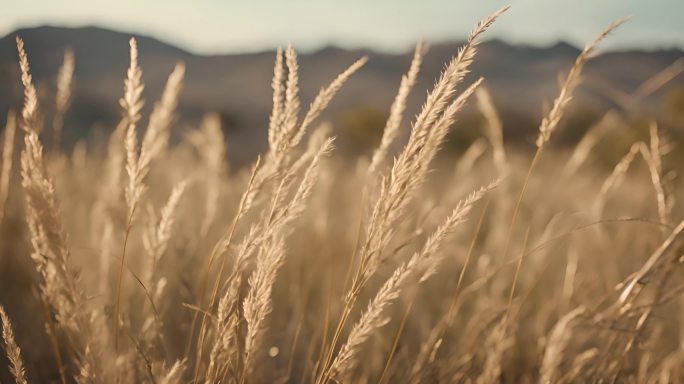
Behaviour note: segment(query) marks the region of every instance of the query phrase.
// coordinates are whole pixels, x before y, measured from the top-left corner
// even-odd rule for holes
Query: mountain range
[[[0,39],[0,119],[4,119],[8,110],[20,108],[22,97],[15,41],[17,35],[24,39],[41,103],[48,114],[54,101],[55,78],[66,48],[72,49],[76,59],[74,101],[66,119],[65,138],[67,142],[86,137],[93,130],[111,130],[122,114],[117,103],[123,91],[123,81],[128,64],[128,38],[137,37],[145,86],[146,112],[159,96],[167,76],[177,61],[184,62],[187,69],[184,90],[180,101],[178,126],[194,124],[207,112],[221,113],[232,159],[244,159],[263,149],[271,103],[271,80],[275,52],[214,55],[197,55],[153,38],[92,27],[70,28],[45,26],[18,30]],[[558,77],[570,68],[580,50],[563,42],[547,47],[514,45],[498,40],[491,40],[481,44],[473,69],[466,82],[482,75],[506,124],[506,133],[515,136],[534,130],[544,110],[558,93]],[[367,49],[346,49],[327,47],[300,55],[300,86],[303,105],[307,105],[319,89],[360,56],[368,56],[370,61],[341,89],[322,118],[336,123],[352,110],[368,110],[386,113],[396,93],[401,77],[408,68],[413,53],[393,54]],[[667,50],[606,52],[589,63],[585,73],[585,81],[574,102],[574,108],[584,108],[593,111],[620,106],[620,99],[638,89],[643,82],[678,60],[682,64],[683,50]],[[444,65],[458,50],[460,42],[432,43],[424,61],[416,88],[409,100],[408,116],[415,114]],[[684,76],[677,76],[664,87],[646,98],[639,106],[657,114],[663,97],[671,89],[684,86]]]

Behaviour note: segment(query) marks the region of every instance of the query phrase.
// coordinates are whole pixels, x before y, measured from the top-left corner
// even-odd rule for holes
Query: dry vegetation
[[[147,121],[141,115],[144,88],[135,39],[130,43],[130,63],[121,97],[122,119],[107,144],[89,149],[79,143],[69,155],[59,148],[63,117],[69,105],[74,56],[68,52],[58,76],[58,92],[51,122],[52,145],[46,151],[40,138],[47,135],[24,44],[16,38],[26,98],[20,118],[10,113],[5,131],[0,182],[3,288],[2,328],[7,360],[2,381],[80,383],[479,382],[677,382],[684,379],[684,308],[681,300],[684,223],[675,205],[676,181],[666,156],[672,145],[653,122],[648,139],[636,142],[612,171],[594,165],[591,152],[608,130],[628,129],[617,114],[609,114],[569,152],[549,148],[586,64],[604,38],[622,22],[612,24],[584,49],[562,82],[559,94],[540,125],[535,155],[505,147],[501,122],[482,79],[463,86],[481,37],[506,8],[480,22],[440,75],[402,144],[406,100],[427,49],[420,43],[398,91],[378,149],[371,155],[351,162],[336,157],[330,130],[316,121],[338,90],[367,61],[363,57],[323,88],[304,113],[300,109],[297,55],[291,47],[276,53],[273,81],[273,105],[268,134],[269,149],[248,170],[227,170],[223,135],[218,118],[210,115],[177,145],[168,144],[185,69],[178,64]],[[475,101],[484,119],[483,136],[453,164],[436,156],[461,108]]]

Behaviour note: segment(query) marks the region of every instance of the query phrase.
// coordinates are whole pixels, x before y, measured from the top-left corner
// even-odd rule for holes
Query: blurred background
[[[683,51],[684,45],[683,1],[677,0],[600,0],[561,1],[557,0],[467,1],[428,0],[420,1],[324,1],[302,0],[286,1],[147,1],[119,0],[114,7],[110,2],[85,0],[52,2],[31,0],[6,3],[0,16],[0,83],[0,121],[4,121],[7,110],[21,106],[21,87],[14,40],[17,34],[25,39],[34,77],[46,107],[53,104],[56,75],[66,49],[73,50],[76,61],[74,99],[65,121],[64,142],[68,146],[81,139],[98,140],[113,129],[121,114],[118,104],[128,60],[128,38],[138,37],[147,109],[152,106],[175,63],[182,60],[188,67],[176,131],[197,123],[206,112],[219,112],[228,142],[228,156],[233,163],[246,163],[264,148],[271,97],[270,81],[275,47],[292,43],[301,55],[301,83],[303,102],[311,101],[318,89],[359,56],[368,55],[371,60],[344,88],[323,117],[332,122],[343,150],[351,154],[363,153],[377,143],[402,74],[408,69],[413,45],[421,38],[431,45],[417,87],[410,100],[408,114],[414,114],[447,59],[456,53],[460,43],[478,20],[509,2],[513,7],[488,33],[474,66],[473,77],[484,75],[503,120],[508,143],[531,145],[542,113],[557,92],[558,76],[568,70],[579,49],[612,20],[631,15],[633,19],[605,42],[605,54],[588,65],[585,82],[576,99],[559,144],[576,139],[611,108],[628,114],[631,126],[647,125],[645,120],[656,117],[666,131],[681,132],[684,103]],[[462,115],[448,148],[464,148],[475,134],[480,116],[472,108]]]

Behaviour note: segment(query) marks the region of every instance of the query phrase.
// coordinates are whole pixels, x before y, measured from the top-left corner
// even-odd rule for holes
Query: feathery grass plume
[[[405,148],[398,157],[388,176],[383,179],[379,196],[372,211],[367,230],[367,237],[361,250],[360,264],[354,279],[353,288],[349,293],[348,299],[353,301],[352,297],[357,295],[367,280],[372,276],[383,261],[383,250],[390,240],[394,232],[392,226],[403,214],[406,207],[415,194],[427,175],[430,164],[447,134],[449,128],[453,123],[457,114],[483,79],[479,79],[461,94],[455,101],[448,105],[440,118],[435,120],[429,132],[424,132],[414,131]]]
[[[287,192],[295,178],[293,174],[285,175],[272,199],[269,211],[264,213],[261,221],[254,224],[237,247],[233,270],[227,281],[228,287],[219,302],[216,326],[217,331],[216,340],[210,356],[209,378],[221,377],[220,373],[226,367],[219,367],[219,356],[232,363],[236,349],[238,319],[236,313],[243,273],[256,252],[264,252],[263,247],[273,241],[273,237],[285,238],[289,233],[289,224],[303,212],[306,202],[312,191],[319,174],[321,161],[333,148],[333,139],[329,138],[321,144],[302,177],[299,185],[290,198],[286,200]],[[253,324],[252,333],[255,337],[261,331],[262,321],[252,318],[246,322]],[[277,269],[278,264],[272,261],[261,266]],[[254,298],[266,296],[253,293]],[[270,248],[269,253],[276,252]],[[265,305],[257,306],[263,309]],[[242,378],[247,373],[243,371]],[[253,310],[250,315],[257,313]],[[262,289],[267,288],[262,285]]]
[[[544,384],[558,382],[562,371],[560,369],[563,359],[565,351],[572,339],[572,323],[585,312],[584,308],[580,306],[561,317],[551,330],[549,334],[542,361],[540,371],[540,378],[539,382]]]
[[[299,185],[290,198],[286,200],[288,190],[294,179],[294,174],[286,175],[271,201],[270,210],[263,218],[261,223],[255,224],[249,233],[238,247],[235,263],[236,267],[244,267],[251,259],[257,246],[273,235],[287,235],[289,230],[287,226],[295,219],[300,216],[318,178],[322,160],[332,151],[334,139],[328,137],[320,146],[301,179]]]
[[[333,80],[328,86],[321,89],[315,98],[301,123],[296,120],[299,110],[297,62],[294,50],[290,45],[285,54],[286,63],[289,71],[282,116],[273,126],[277,128],[273,133],[269,130],[269,155],[263,167],[259,168],[254,179],[254,187],[249,190],[244,198],[244,210],[248,211],[252,206],[256,196],[267,181],[276,181],[284,177],[282,172],[292,154],[293,149],[299,144],[309,126],[328,105],[334,96],[348,79],[353,74],[366,63],[368,57],[363,57],[355,62]],[[274,87],[274,93],[278,92],[280,88]],[[275,95],[273,99],[278,99]]]
[[[402,78],[398,92],[390,108],[390,114],[383,131],[383,135],[379,145],[373,154],[371,162],[368,168],[368,175],[374,175],[387,156],[390,147],[399,134],[404,112],[406,108],[407,99],[412,89],[416,82],[424,56],[427,51],[426,45],[421,41],[416,46],[411,64],[408,71]]]
[[[132,37],[129,42],[130,48],[130,64],[124,84],[124,95],[120,101],[126,120],[127,127],[124,142],[126,154],[126,169],[128,176],[128,182],[125,188],[125,195],[127,207],[127,218],[117,283],[114,317],[115,333],[115,345],[118,350],[118,336],[121,292],[125,262],[126,247],[138,204],[147,187],[143,184],[148,168],[141,168],[141,158],[143,158],[139,152],[136,124],[139,120],[143,102],[141,97],[144,87],[142,83],[142,71],[138,64],[138,53],[136,40]]]
[[[447,237],[463,222],[475,203],[481,199],[486,193],[496,187],[500,182],[496,181],[488,186],[480,188],[472,193],[465,199],[460,201],[443,223],[431,234],[419,252],[414,253],[408,261],[402,264],[384,284],[379,290],[359,320],[352,329],[346,342],[341,348],[331,365],[329,371],[325,373],[323,382],[331,378],[344,378],[354,367],[357,361],[357,356],[362,346],[375,331],[389,322],[389,318],[382,314],[399,296],[402,289],[414,275],[418,283],[422,283],[430,277],[435,274],[442,258],[440,250]]]
[[[247,328],[244,344],[244,361],[241,381],[245,380],[251,373],[256,362],[256,357],[261,345],[261,340],[265,327],[265,321],[272,308],[272,301],[271,292],[278,270],[283,263],[285,255],[285,246],[283,238],[276,234],[274,237],[265,241],[261,248],[257,257],[256,270],[249,279],[249,291],[243,302],[243,310]]]
[[[33,84],[32,77],[30,73],[28,58],[25,51],[23,40],[17,36],[16,41],[19,57],[19,61],[21,73],[21,81],[24,87],[24,103],[22,111],[23,123],[24,129],[38,130],[40,126],[38,112],[38,100],[36,90]]]
[[[493,159],[500,178],[507,175],[509,167],[504,146],[503,129],[503,125],[494,105],[492,101],[490,93],[486,87],[480,87],[476,92],[477,106],[481,113],[485,119],[485,132],[493,150]]]
[[[21,155],[21,163],[22,185],[24,189],[26,201],[26,217],[32,245],[31,256],[43,278],[41,286],[41,294],[55,312],[58,324],[69,332],[70,340],[75,347],[82,375],[77,381],[82,382],[84,377],[102,378],[101,367],[92,346],[94,342],[90,316],[86,309],[86,297],[77,280],[77,274],[69,264],[69,250],[66,233],[63,228],[60,218],[54,183],[46,171],[42,145],[38,136],[38,105],[23,41],[17,37],[17,41],[25,100],[23,112],[24,148]]]
[[[285,92],[285,101],[280,129],[281,129],[281,134],[277,137],[287,137],[291,135],[293,130],[295,130],[300,110],[300,106],[298,82],[299,81],[298,76],[299,69],[297,55],[292,45],[290,44],[285,53],[286,64],[288,72],[287,82]]]
[[[431,133],[427,136],[424,149],[425,155],[422,159],[425,168],[427,168],[439,149],[446,137],[450,128],[455,122],[457,113],[462,109],[465,104],[482,83],[484,78],[480,77],[461,93],[444,111],[441,117],[436,121]]]
[[[294,76],[288,75],[288,81],[286,93],[285,108],[283,120],[283,127],[277,135],[275,141],[277,146],[272,149],[276,158],[279,158],[289,153],[290,149],[296,147],[300,142],[310,125],[329,104],[334,96],[348,79],[353,74],[366,63],[368,57],[363,57],[355,62],[344,71],[337,76],[329,85],[321,89],[310,105],[308,110],[301,122],[297,123],[297,116],[299,109],[299,103],[297,95],[298,90],[296,72],[297,68],[296,59],[294,55],[294,49],[290,55],[290,48],[286,53],[286,61],[289,71],[294,71]]]
[[[27,384],[23,361],[21,355],[21,348],[16,344],[10,320],[1,304],[0,306],[0,316],[2,323],[2,335],[5,346],[6,355],[11,365],[10,370],[15,380],[16,384]]]
[[[411,136],[415,136],[416,145],[420,145],[437,119],[441,116],[447,105],[451,97],[455,92],[456,87],[470,71],[469,67],[472,63],[479,43],[478,37],[486,31],[495,21],[499,16],[509,9],[508,5],[484,19],[480,21],[470,34],[464,46],[460,48],[458,54],[452,58],[440,76],[433,89],[429,94],[423,108],[416,119],[412,129]]]
[[[268,181],[273,181],[277,184],[277,180],[282,177],[283,170],[291,159],[293,149],[300,143],[308,128],[328,105],[334,96],[348,79],[353,74],[365,64],[367,57],[363,57],[355,62],[333,80],[328,86],[321,89],[310,106],[303,120],[299,124],[297,117],[299,110],[297,62],[294,50],[290,45],[285,54],[285,59],[288,70],[288,79],[285,91],[285,104],[282,108],[283,112],[280,119],[274,119],[275,123],[270,125],[277,128],[273,131],[269,131],[269,153],[263,166],[259,168],[254,180],[254,186],[244,200],[245,211],[249,211],[253,204],[257,194]],[[274,87],[274,93],[282,91],[282,87]],[[276,101],[281,99],[274,95]]]
[[[283,232],[289,223],[301,214],[304,208],[306,200],[311,193],[316,179],[317,179],[321,161],[332,149],[334,140],[329,138],[322,143],[303,176],[299,186],[288,202],[285,201],[286,193],[293,181],[295,175],[291,173],[286,174],[282,179],[280,184],[272,199],[269,212],[264,212],[263,219],[252,226],[241,242],[237,246],[233,270],[228,279],[228,288],[219,303],[219,318],[227,320],[231,318],[231,314],[236,308],[238,290],[241,284],[241,276],[260,244],[274,234]],[[250,192],[256,171],[256,166],[247,189],[243,195],[236,219],[244,213],[244,202]],[[217,252],[220,256],[227,251],[233,231],[231,230],[227,239],[223,239],[217,246],[222,249]],[[200,340],[204,337],[201,331]],[[225,313],[221,314],[221,307]]]
[[[206,236],[215,219],[218,208],[221,180],[225,170],[224,164],[226,151],[224,137],[221,127],[220,117],[216,114],[210,114],[204,117],[199,130],[193,130],[187,137],[189,141],[197,150],[205,166],[206,176],[205,187],[206,191],[205,210],[203,219],[200,230],[202,236]]]
[[[292,139],[291,144],[292,146],[296,146],[301,140],[309,127],[329,104],[335,95],[349,78],[362,67],[369,60],[366,56],[356,61],[334,79],[328,86],[321,89],[309,107],[309,109],[303,119],[298,130]]]
[[[168,79],[160,101],[155,104],[149,119],[149,123],[142,142],[138,167],[142,172],[146,172],[151,161],[165,151],[168,145],[170,134],[170,129],[178,103],[179,96],[182,88],[182,84],[185,72],[185,65],[179,62],[174,68]]]
[[[365,280],[374,272],[374,268],[367,269],[367,263],[376,258],[391,235],[391,224],[402,215],[404,209],[426,176],[428,167],[454,120],[457,113],[482,80],[478,80],[453,102],[449,105],[449,100],[455,91],[455,87],[462,81],[467,73],[477,50],[478,37],[509,7],[505,7],[481,21],[471,33],[468,40],[446,67],[427,99],[413,126],[409,140],[404,149],[397,158],[388,176],[383,179],[379,196],[372,211],[367,231],[365,243],[361,252],[361,266],[358,270],[366,276],[359,276],[360,280]]]
[[[259,335],[263,330],[263,317],[270,312],[271,303],[270,292],[275,279],[275,275],[284,257],[284,245],[283,240],[291,230],[288,226],[294,219],[300,216],[318,178],[322,160],[333,148],[333,138],[328,138],[320,144],[317,151],[303,175],[300,183],[289,201],[285,200],[287,190],[292,181],[292,177],[286,176],[281,183],[279,189],[273,197],[269,214],[264,216],[263,223],[261,227],[261,238],[249,243],[245,243],[238,249],[245,250],[238,253],[236,265],[245,265],[251,257],[250,245],[254,248],[259,245],[259,254],[263,258],[258,261],[256,274],[250,279],[250,291],[243,306],[245,310],[244,316],[248,325],[248,331],[244,350],[245,360],[243,364],[243,379],[250,373],[253,356],[256,350]]]
[[[130,46],[130,64],[124,84],[125,93],[120,102],[123,109],[127,126],[125,138],[126,162],[126,169],[129,179],[125,191],[129,222],[133,218],[136,208],[145,190],[143,180],[146,174],[146,169],[140,169],[142,155],[139,153],[137,132],[136,131],[136,124],[140,119],[140,112],[143,106],[142,93],[144,86],[142,82],[142,71],[138,64],[138,53],[136,40],[132,37],[129,42]]]
[[[239,322],[239,318],[234,309],[229,307],[233,304],[233,298],[237,297],[238,293],[233,291],[229,287],[229,291],[224,294],[218,305],[214,330],[214,339],[209,358],[209,363],[206,369],[206,374],[205,383],[209,384],[218,382],[219,378],[224,376],[228,369],[232,370],[233,376],[237,377],[238,374],[235,359],[239,349],[236,328]],[[200,341],[202,341],[202,333],[200,333]],[[239,275],[236,279],[242,281]],[[195,364],[199,364],[199,355],[198,360]]]
[[[176,219],[176,212],[183,194],[187,185],[187,181],[181,181],[174,187],[166,203],[162,209],[159,220],[152,226],[151,231],[146,231],[143,237],[143,244],[146,251],[151,259],[151,267],[148,273],[148,278],[154,274],[155,266],[165,251],[172,234],[173,225]]]
[[[277,51],[276,61],[274,67],[274,75],[272,80],[273,98],[273,105],[269,125],[268,140],[269,138],[269,149],[275,159],[282,157],[282,153],[290,147],[288,141],[296,134],[298,117],[300,110],[298,66],[297,55],[291,43],[284,53],[287,70],[287,78],[284,80],[283,54],[280,48]]]
[[[590,43],[586,46],[578,56],[570,70],[551,109],[543,118],[539,128],[539,133],[536,142],[537,149],[530,163],[521,189],[516,202],[507,232],[503,254],[504,259],[508,258],[511,242],[520,207],[525,196],[530,178],[535,167],[540,158],[544,147],[557,127],[562,118],[575,90],[579,84],[581,79],[581,73],[587,61],[594,56],[597,46],[609,33],[628,20],[626,19],[621,19],[611,24],[605,29]]]
[[[352,329],[345,344],[343,344],[329,368],[324,374],[321,382],[326,382],[331,378],[344,378],[355,366],[357,362],[356,355],[360,352],[361,348],[375,330],[387,324],[390,320],[387,316],[383,316],[384,311],[399,297],[400,291],[403,286],[408,280],[417,267],[417,258],[412,257],[407,263],[404,263],[397,268],[389,279],[384,283]]]
[[[501,178],[473,192],[464,199],[460,201],[447,218],[427,240],[423,248],[421,258],[425,267],[420,268],[424,270],[420,278],[420,282],[424,281],[432,275],[436,273],[436,268],[441,262],[441,256],[439,252],[441,245],[450,234],[454,231],[456,227],[463,223],[475,204],[484,197],[485,194],[499,186]]]
[[[72,50],[68,49],[64,54],[63,63],[58,73],[57,80],[57,90],[55,104],[55,114],[53,118],[52,129],[53,129],[52,146],[55,151],[59,151],[61,147],[62,134],[65,114],[71,102],[72,94],[72,84],[75,65],[74,62],[74,55]]]
[[[0,169],[0,224],[5,216],[6,204],[9,194],[9,183],[11,179],[12,167],[14,152],[14,147],[16,127],[16,115],[14,111],[9,111],[4,132],[4,139],[2,157],[2,165]]]
[[[555,100],[552,108],[544,118],[539,128],[539,133],[536,144],[539,149],[546,144],[557,127],[564,114],[565,110],[581,80],[581,74],[586,62],[594,56],[596,49],[600,42],[604,39],[614,30],[628,20],[628,17],[614,22],[605,29],[589,44],[583,49],[576,59],[561,88],[559,95]]]
[[[367,62],[367,57],[358,60],[340,74],[326,87],[322,88],[312,103],[301,124],[297,125],[296,115],[299,110],[297,64],[294,50],[290,45],[285,55],[288,68],[288,81],[285,93],[285,104],[282,108],[283,112],[281,119],[273,119],[277,122],[273,126],[279,128],[273,133],[269,132],[270,151],[266,161],[263,166],[258,162],[254,169],[249,185],[240,202],[238,212],[229,230],[222,238],[212,252],[208,262],[207,273],[215,258],[224,255],[231,243],[232,235],[239,220],[253,206],[256,196],[263,188],[266,182],[284,180],[288,177],[288,173],[283,174],[283,169],[294,148],[299,144],[308,127],[328,105],[333,97],[351,75]],[[218,279],[222,274],[225,263],[225,258],[223,258],[210,300],[210,307],[214,306],[217,296],[219,283]],[[204,337],[204,327],[207,317],[203,315],[198,345],[201,345]],[[240,278],[232,279],[232,285],[239,284]],[[279,92],[279,87],[274,87],[274,93]],[[273,108],[276,108],[278,97],[274,95],[276,102]],[[198,367],[196,363],[195,378],[198,373]],[[202,352],[199,347],[198,362]],[[228,308],[235,308],[234,302]],[[325,146],[331,146],[333,142],[329,142]],[[195,320],[190,328],[194,328]]]
[[[283,81],[285,72],[283,64],[283,52],[281,47],[278,47],[276,53],[276,58],[274,66],[274,72],[271,86],[273,90],[273,103],[272,110],[269,121],[268,138],[269,148],[273,149],[277,147],[277,141],[280,135],[280,130],[282,126],[282,120],[285,112],[284,108],[285,94],[285,88],[283,85]]]

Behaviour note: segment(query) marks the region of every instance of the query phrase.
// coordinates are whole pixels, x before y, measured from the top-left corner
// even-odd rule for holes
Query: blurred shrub
[[[387,112],[370,107],[365,107],[349,110],[340,117],[338,131],[339,136],[338,143],[339,148],[350,155],[368,154],[372,148],[376,147],[380,141],[388,116]]]

